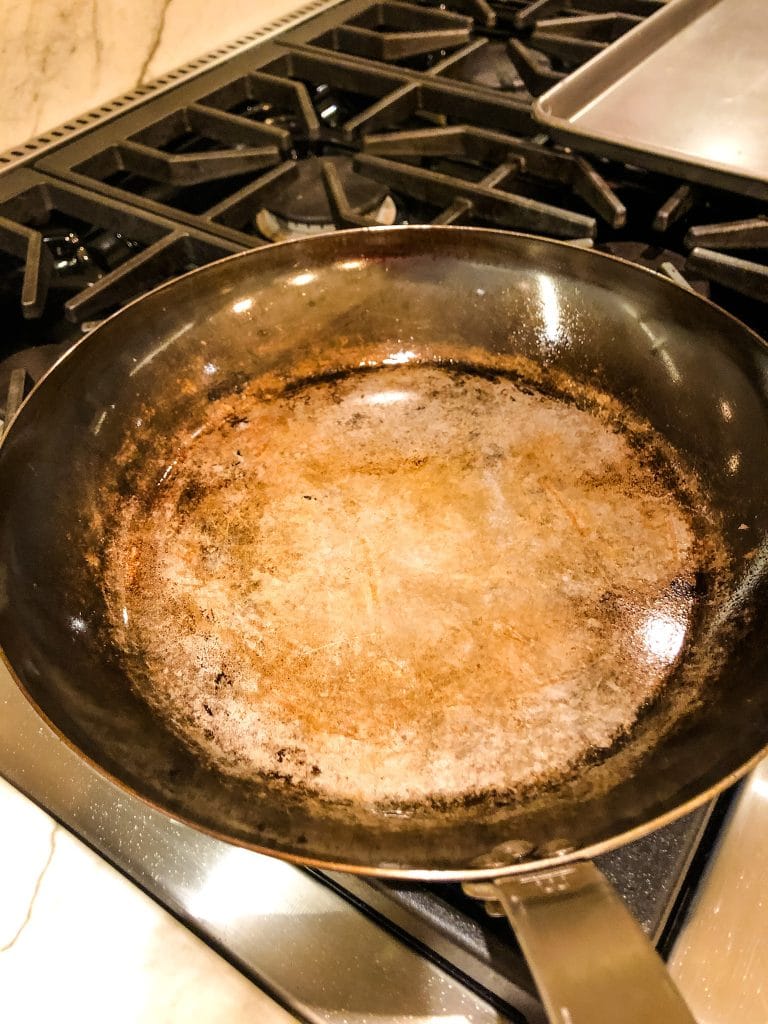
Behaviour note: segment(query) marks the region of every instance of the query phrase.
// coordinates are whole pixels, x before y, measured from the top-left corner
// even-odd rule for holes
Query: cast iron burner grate
[[[540,144],[530,112],[532,87],[516,64],[516,45],[529,46],[534,35],[575,40],[570,49],[551,45],[537,66],[555,73],[583,57],[585,45],[602,47],[659,6],[657,0],[621,0],[608,11],[596,0],[573,9],[566,4],[506,2],[488,6],[484,0],[462,0],[456,5],[351,1],[288,32],[277,45],[262,46],[106,128],[99,129],[41,161],[40,167],[102,193],[244,245],[319,230],[380,223],[460,223],[531,231],[566,239],[600,239],[606,229],[621,230],[628,213],[621,194],[601,172],[601,164]],[[318,211],[309,216],[280,207],[310,188]]]
[[[208,237],[61,182],[51,180],[33,171],[21,170],[0,179],[0,310],[5,328],[0,367],[0,415],[6,421],[28,389],[60,355],[96,323],[132,299],[175,276],[240,249],[228,241]]]
[[[626,209],[609,184],[594,167],[581,158],[497,132],[464,125],[393,132],[365,136],[362,153],[355,158],[355,166],[398,192],[431,205],[439,212],[431,218],[433,223],[472,223],[531,231],[563,238],[593,238],[597,231],[597,218],[616,230],[626,222]]]
[[[473,25],[472,18],[453,13],[441,8],[432,10],[409,3],[391,2],[373,4],[312,41],[315,45],[336,52],[391,64],[419,71],[428,71],[449,54],[470,41]]]
[[[496,130],[495,124],[513,122],[525,135],[533,130],[527,105],[477,90],[448,87],[428,79],[410,80],[383,69],[303,50],[289,53],[196,98],[193,102],[146,124],[122,141],[111,139],[99,150],[97,133],[42,163],[57,172],[66,153],[73,157],[74,179],[169,216],[180,217],[203,230],[212,230],[244,245],[253,239],[278,240],[311,230],[400,222],[469,223],[540,232],[563,238],[590,238],[596,234],[596,216],[616,229],[625,215],[623,206],[596,169],[585,160]],[[232,134],[229,150],[200,149],[202,126],[210,124],[200,111],[216,109],[218,135],[224,118],[233,133],[239,124],[268,131],[281,162],[263,172],[259,167],[246,174],[231,156],[239,153]],[[308,216],[289,208],[309,188],[317,211]],[[199,166],[201,158],[219,160],[224,151],[225,162]]]
[[[762,214],[744,219],[691,226],[685,237],[685,245],[691,250],[685,265],[689,270],[700,274],[715,284],[734,290],[744,296],[764,303],[768,301],[768,215]]]
[[[767,335],[766,314],[768,299],[768,211],[765,204],[747,197],[736,197],[719,191],[693,185],[679,183],[669,187],[669,196],[656,213],[653,226],[667,245],[687,254],[682,267],[687,279],[707,281],[707,294],[762,335]]]
[[[375,3],[315,36],[294,33],[292,37],[314,47],[463,82],[485,89],[500,91],[524,99],[540,94],[642,21],[662,5],[656,0],[588,0],[574,9],[565,1],[528,4],[514,0],[450,0],[446,3],[427,0],[418,6],[407,3]]]

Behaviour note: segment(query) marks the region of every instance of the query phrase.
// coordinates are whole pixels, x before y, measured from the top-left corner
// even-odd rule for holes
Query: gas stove
[[[63,352],[104,317],[164,281],[223,256],[270,242],[354,226],[419,223],[476,225],[544,234],[646,265],[715,300],[762,334],[768,334],[768,207],[758,201],[557,148],[531,118],[531,99],[655,11],[662,0],[536,0],[458,0],[437,4],[343,0],[332,5],[315,0],[307,9],[0,157],[0,305],[6,329],[0,352],[0,417],[7,422],[31,386]],[[31,712],[4,671],[0,677],[0,772],[74,831],[301,1017],[313,1021],[433,1019],[536,1022],[544,1019],[529,973],[505,923],[493,920],[457,887],[404,884],[304,871],[202,836],[118,792],[72,754]],[[743,883],[766,835],[743,823],[768,792],[765,777],[756,775],[744,788],[600,860],[601,866],[685,985],[696,988],[703,914],[723,898],[717,885],[724,857]],[[713,1010],[713,985],[685,994],[703,1012]],[[759,1019],[734,1000],[741,1022]],[[727,1024],[734,1016],[707,1016],[707,1024]]]

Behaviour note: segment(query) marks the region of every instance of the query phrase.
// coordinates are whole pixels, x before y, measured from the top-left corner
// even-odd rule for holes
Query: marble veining
[[[304,0],[218,0],[214,5],[206,0],[56,0],[3,0],[3,30],[0,34],[0,150],[16,145],[123,93],[301,6]]]
[[[26,899],[26,906],[17,925],[13,918],[13,914],[4,913],[0,924],[12,932],[11,937],[0,945],[0,954],[10,951],[15,945],[31,920],[35,905],[44,878],[53,858],[55,851],[58,826],[52,821],[50,827],[48,849],[39,871],[36,876]],[[24,889],[19,889],[16,894],[23,902],[25,898]]]
[[[3,838],[0,848],[0,1017],[10,1022],[76,1021],[80,1024],[172,1024],[219,1024],[222,1020],[232,1024],[290,1024],[294,1019],[260,990],[141,891],[0,778],[0,818]]]

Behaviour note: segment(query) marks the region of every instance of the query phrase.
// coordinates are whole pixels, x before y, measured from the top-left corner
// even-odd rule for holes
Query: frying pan
[[[36,387],[14,420],[0,448],[0,644],[16,681],[38,712],[71,747],[121,786],[171,815],[219,838],[302,864],[397,878],[462,881],[469,893],[506,912],[526,954],[552,1021],[575,1024],[605,1020],[675,1023],[692,1020],[656,955],[590,858],[675,819],[734,782],[760,757],[768,740],[768,628],[761,612],[768,582],[768,351],[759,338],[718,308],[652,273],[618,260],[547,240],[478,229],[431,227],[344,231],[256,250],[213,264],[159,288],[108,320],[71,350]],[[133,436],[136,454],[117,483],[129,489],[154,443],[261,373],[289,380],[292,366],[327,378],[353,367],[379,365],[398,352],[416,362],[459,361],[480,349],[486,368],[516,357],[614,395],[650,424],[694,467],[718,515],[732,561],[726,595],[707,601],[660,696],[639,718],[629,738],[561,781],[517,800],[483,799],[448,805],[429,800],[398,815],[344,801],[326,802],[269,775],[254,783],[216,769],[186,744],[130,687],[121,653],[110,640],[98,564],[85,555],[99,545],[100,509],[116,485],[118,455]]]

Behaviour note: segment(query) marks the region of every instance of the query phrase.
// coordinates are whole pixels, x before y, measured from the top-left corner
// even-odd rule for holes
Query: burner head
[[[493,42],[472,52],[450,73],[452,78],[477,86],[527,95],[527,90],[516,68],[509,57],[504,43]]]
[[[284,220],[308,225],[333,224],[333,217],[323,179],[320,158],[312,157],[298,162],[297,173],[270,205],[271,212]],[[337,172],[350,206],[358,213],[365,214],[373,212],[387,196],[387,187],[354,171],[351,157],[342,154],[322,158],[326,162],[332,164]]]
[[[392,225],[396,218],[396,207],[385,186],[378,183],[354,170],[352,158],[343,154],[321,158],[313,156],[298,162],[296,175],[283,187],[267,209],[260,210],[256,217],[256,227],[261,234],[273,241],[283,240],[308,234],[332,231],[337,228],[322,172],[322,162],[333,164],[349,206],[359,215],[371,215],[379,224]]]

